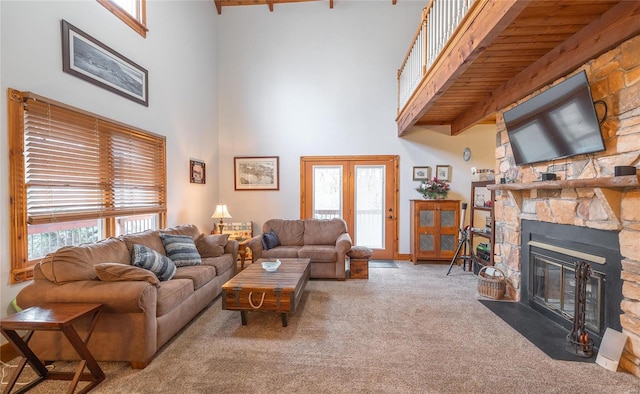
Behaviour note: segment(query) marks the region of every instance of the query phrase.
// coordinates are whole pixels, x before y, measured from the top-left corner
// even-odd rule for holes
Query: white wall
[[[218,184],[215,170],[217,159],[217,52],[218,18],[213,0],[187,1],[147,1],[147,17],[149,32],[145,40],[94,0],[70,1],[13,1],[1,0],[0,5],[0,85],[2,92],[0,112],[0,145],[2,159],[0,163],[0,299],[0,315],[5,316],[10,309],[8,305],[23,285],[10,285],[8,173],[8,159],[6,113],[6,90],[10,88],[31,92],[165,136],[167,145],[168,225],[195,223],[204,231],[209,231],[213,222],[210,218],[218,193]],[[62,18],[147,69],[149,73],[149,104],[148,108],[62,72],[60,22]],[[189,184],[189,158],[203,159],[208,166],[207,184]]]
[[[457,137],[448,137],[424,127],[417,127],[403,139],[396,136],[396,72],[418,24],[424,1],[400,1],[394,7],[390,1],[340,1],[330,10],[327,2],[276,5],[272,14],[266,6],[228,7],[218,17],[213,0],[187,1],[147,0],[149,34],[144,40],[94,1],[0,1],[0,87],[4,93],[9,88],[30,91],[167,137],[168,224],[195,223],[205,232],[213,226],[210,216],[216,203],[226,201],[235,221],[252,221],[259,226],[270,217],[295,218],[299,217],[299,156],[388,154],[400,156],[400,253],[409,253],[409,200],[420,197],[411,178],[413,166],[448,164],[453,166],[452,198],[469,199],[470,167],[486,168],[494,165],[495,126],[479,126]],[[149,104],[147,108],[62,72],[61,59],[60,19],[66,20],[149,70]],[[6,97],[0,103],[0,199],[0,316],[6,316],[11,301],[23,285],[10,285],[8,174],[6,115]],[[278,192],[235,192],[233,185],[233,157],[249,155],[280,155],[281,186]],[[188,183],[188,158],[204,159],[207,165],[207,185]],[[470,162],[461,161],[462,150],[468,145],[474,151]]]
[[[423,127],[415,127],[406,137],[398,138],[396,125],[397,89],[396,73],[419,23],[424,1],[399,1],[395,6],[386,1],[339,1],[330,10],[326,2],[275,5],[273,14],[265,7],[232,7],[224,9],[220,19],[219,61],[220,197],[228,205],[234,221],[253,221],[259,231],[261,224],[270,218],[299,218],[300,156],[323,155],[400,155],[400,178],[399,253],[409,253],[409,199],[422,198],[414,189],[418,184],[412,180],[412,166],[447,164],[452,166],[452,192],[449,197],[469,201],[470,185],[470,167],[494,168],[495,126],[479,126],[459,136],[451,137]],[[233,156],[280,156],[280,191],[234,191]],[[462,161],[462,151],[468,145],[474,152],[469,162]]]

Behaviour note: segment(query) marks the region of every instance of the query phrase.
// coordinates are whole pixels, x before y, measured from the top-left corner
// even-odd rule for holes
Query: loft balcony
[[[413,40],[398,72],[398,136],[404,136],[413,125],[450,125],[450,135],[456,135],[478,123],[495,122],[496,113],[521,98],[573,71],[588,61],[640,33],[640,1],[612,0],[587,1],[579,0],[431,0],[425,9]]]

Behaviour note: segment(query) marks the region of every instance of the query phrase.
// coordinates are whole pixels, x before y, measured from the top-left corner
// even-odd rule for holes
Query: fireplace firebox
[[[522,231],[521,302],[539,312],[548,319],[560,325],[568,330],[572,330],[575,313],[576,285],[575,270],[578,263],[583,261],[590,266],[590,275],[586,282],[584,321],[584,327],[597,348],[599,345],[606,328],[610,327],[620,331],[620,305],[622,298],[621,259],[618,237],[618,232],[536,221],[522,220]]]

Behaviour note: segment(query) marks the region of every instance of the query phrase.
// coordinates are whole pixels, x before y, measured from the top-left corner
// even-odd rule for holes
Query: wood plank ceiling
[[[451,125],[451,134],[455,135],[478,123],[494,120],[496,112],[580,66],[589,60],[639,33],[640,29],[640,2],[613,0],[587,1],[582,0],[502,1],[477,0],[479,9],[473,20],[465,24],[452,39],[439,59],[397,118],[398,135],[402,136],[414,125]]]

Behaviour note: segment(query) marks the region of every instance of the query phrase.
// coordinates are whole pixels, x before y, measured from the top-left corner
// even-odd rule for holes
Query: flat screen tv
[[[516,164],[520,165],[553,160],[577,155],[593,153],[605,150],[605,146],[586,75],[583,71],[558,84],[503,113],[505,124]]]

